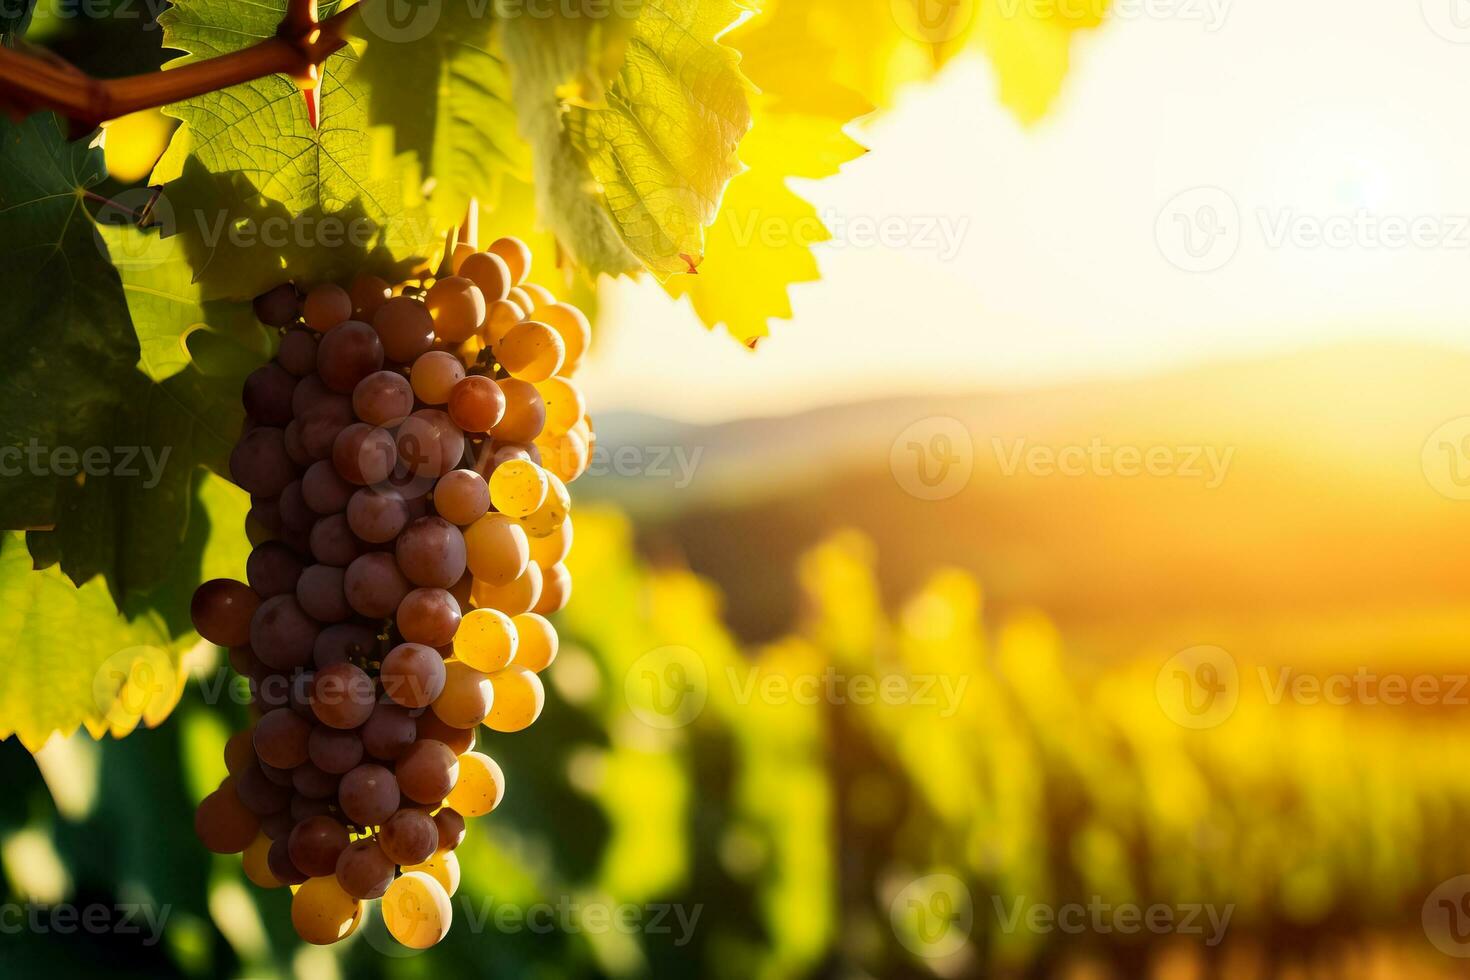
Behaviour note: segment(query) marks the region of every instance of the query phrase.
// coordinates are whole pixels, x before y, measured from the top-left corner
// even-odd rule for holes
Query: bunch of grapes
[[[545,700],[539,674],[556,658],[558,635],[545,617],[565,606],[572,586],[564,561],[573,539],[566,485],[583,473],[594,439],[573,375],[591,338],[586,316],[526,279],[532,256],[522,241],[501,238],[486,251],[458,248],[451,276],[397,286],[364,274],[347,289],[324,283],[301,296],[290,282],[256,298],[260,321],[281,331],[278,354],[244,383],[247,423],[230,459],[231,478],[250,494],[248,582],[206,581],[193,596],[192,619],[202,637],[229,650],[230,665],[250,683],[253,726],[231,738],[224,754],[229,775],[197,809],[195,828],[204,845],[216,853],[242,853],[245,874],[263,888],[290,886],[295,930],[308,942],[326,945],[352,934],[369,900],[381,899],[384,923],[399,943],[425,949],[446,935],[459,874],[455,850],[465,835],[465,818],[488,814],[501,800],[505,782],[496,761],[475,750],[477,728],[516,733],[536,721]]]

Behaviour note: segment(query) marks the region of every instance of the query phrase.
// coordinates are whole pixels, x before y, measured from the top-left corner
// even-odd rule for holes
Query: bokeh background
[[[192,806],[223,776],[223,742],[247,714],[219,692],[215,651],[190,654],[197,678],[166,722],[122,740],[55,739],[33,757],[13,740],[0,744],[0,853],[7,909],[104,908],[117,927],[93,930],[0,918],[0,973],[28,975],[399,977],[1459,977],[1470,948],[1469,668],[1470,348],[1470,258],[1469,23],[1450,0],[1400,3],[1122,0],[1071,43],[1066,82],[1043,113],[1016,112],[983,53],[962,50],[855,134],[870,152],[803,190],[834,233],[816,248],[822,278],[793,292],[794,317],[749,351],[649,283],[602,283],[587,388],[599,429],[599,456],[576,492],[575,588],[542,719],[529,733],[480,738],[508,775],[506,804],[471,828],[450,937],[430,952],[405,956],[375,922],[330,951],[300,946],[290,931],[287,894],[249,889],[236,860],[211,857],[192,838]],[[38,16],[31,36],[104,75],[153,68],[162,57],[138,21]],[[118,185],[145,176],[168,127],[149,115],[120,123],[107,145]],[[757,249],[803,230],[756,213],[742,232]]]

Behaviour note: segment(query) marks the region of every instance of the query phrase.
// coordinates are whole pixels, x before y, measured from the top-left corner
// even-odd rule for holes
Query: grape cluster
[[[501,800],[505,782],[496,761],[475,750],[477,727],[516,733],[536,721],[545,700],[539,673],[555,659],[559,638],[546,618],[568,602],[572,581],[563,562],[573,541],[566,485],[585,470],[594,440],[581,393],[571,380],[591,337],[586,316],[526,279],[532,257],[524,243],[507,237],[483,252],[460,246],[450,276],[397,286],[364,274],[347,288],[323,283],[302,294],[290,282],[256,298],[260,321],[281,331],[277,357],[250,375],[242,392],[248,421],[230,459],[231,479],[250,494],[248,584],[222,578],[202,584],[192,598],[192,621],[203,638],[229,649],[230,664],[250,682],[253,726],[231,737],[224,754],[229,775],[198,807],[194,826],[204,845],[216,853],[242,853],[246,876],[261,887],[291,886],[293,925],[305,941],[326,945],[352,934],[369,900],[381,899],[385,925],[398,942],[417,949],[434,945],[449,929],[465,818],[488,814]]]

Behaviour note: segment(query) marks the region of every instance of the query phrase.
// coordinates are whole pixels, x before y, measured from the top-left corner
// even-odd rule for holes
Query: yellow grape
[[[532,299],[532,306],[527,312],[534,312],[556,303],[556,297],[547,289],[539,285],[527,282],[523,282],[519,284],[522,291]]]
[[[465,242],[457,242],[454,246],[451,256],[451,271],[453,275],[463,275],[462,269],[467,259],[476,252],[475,247]]]
[[[459,777],[445,800],[445,804],[467,818],[483,816],[493,811],[500,803],[504,794],[505,781],[501,768],[494,760],[480,752],[472,751],[459,756]]]
[[[469,279],[459,276],[453,276],[437,281],[429,290],[425,299],[426,306],[434,320],[436,334],[443,340],[453,344],[459,344],[471,337],[484,321],[486,313],[486,302],[478,287]]]
[[[531,270],[532,254],[528,246],[518,238],[504,237],[490,244],[488,251],[504,260],[510,273],[511,284],[518,285],[523,282]]]
[[[513,517],[525,517],[535,512],[546,499],[549,487],[547,473],[534,463],[520,459],[512,459],[496,467],[489,480],[492,505],[501,513]]]
[[[574,427],[559,434],[547,434],[539,437],[534,441],[542,456],[542,466],[566,483],[572,482],[585,471],[590,461],[590,446],[578,428]]]
[[[569,516],[557,530],[545,538],[531,539],[529,543],[530,558],[542,567],[548,567],[565,560],[570,551],[573,539],[573,528],[572,521]]]
[[[502,733],[512,733],[524,730],[536,721],[544,707],[545,697],[544,688],[537,674],[523,666],[512,665],[490,676],[495,695],[491,710],[484,723],[491,730]]]
[[[543,432],[554,435],[568,431],[582,419],[586,412],[585,398],[575,383],[563,376],[556,376],[535,384],[536,389],[541,396],[545,406],[546,420]]]
[[[531,611],[540,597],[542,576],[540,567],[532,561],[516,580],[504,586],[493,586],[477,580],[472,590],[472,603],[479,608],[493,608],[512,616]]]
[[[242,854],[242,866],[247,878],[258,887],[268,889],[279,887],[283,884],[271,871],[268,864],[268,855],[272,841],[261,833]]]
[[[486,318],[482,332],[482,339],[492,347],[498,344],[509,331],[523,320],[525,316],[524,308],[509,299],[491,303],[487,309]]]
[[[500,256],[486,252],[475,252],[467,256],[455,274],[470,279],[479,288],[486,303],[492,305],[506,299],[511,285],[511,278],[509,268]]]
[[[547,472],[548,491],[540,508],[520,521],[530,538],[544,538],[558,530],[567,518],[571,505],[570,496],[563,481],[554,473]]]
[[[452,905],[446,889],[434,877],[423,871],[407,871],[390,884],[382,899],[382,912],[385,925],[393,938],[403,945],[415,949],[426,949],[435,945],[447,935],[452,922]]]
[[[444,889],[448,895],[452,896],[457,892],[461,879],[461,873],[459,861],[453,851],[438,851],[426,861],[419,864],[403,868],[404,872],[419,872],[424,873],[435,879]]]
[[[524,311],[525,316],[531,315],[535,308],[535,298],[518,285],[508,290],[508,300]]]
[[[470,729],[480,724],[491,710],[494,694],[493,686],[486,675],[461,662],[451,661],[445,663],[445,686],[431,706],[433,713],[443,722],[453,728]]]
[[[329,945],[347,937],[356,929],[361,919],[363,904],[343,890],[334,875],[307,879],[297,890],[292,898],[291,919],[297,933],[304,941],[317,945]]]
[[[554,376],[561,367],[565,356],[565,345],[560,335],[547,324],[533,320],[527,320],[513,327],[495,347],[496,360],[514,377],[534,383],[544,381]]]
[[[455,385],[465,377],[464,366],[455,355],[445,351],[432,350],[419,356],[412,364],[409,379],[415,395],[427,405],[440,406],[446,404]]]
[[[538,306],[536,313],[539,319],[553,327],[563,339],[566,352],[562,373],[569,376],[576,370],[591,341],[591,327],[585,313],[568,303],[553,303],[543,308]]]
[[[532,609],[536,614],[549,615],[562,610],[570,599],[572,590],[572,579],[570,573],[564,564],[559,563],[542,569],[542,589]]]
[[[530,558],[530,547],[524,529],[512,519],[503,514],[491,513],[478,519],[464,531],[468,566],[477,581],[493,586],[501,586],[511,584],[524,573]]]
[[[513,618],[518,640],[515,664],[537,673],[543,671],[555,660],[559,647],[559,639],[554,627],[545,617],[535,613],[524,613]]]
[[[463,617],[453,642],[454,655],[458,660],[476,670],[487,673],[503,669],[514,660],[518,651],[518,633],[510,617],[497,610],[480,607],[471,611]]]

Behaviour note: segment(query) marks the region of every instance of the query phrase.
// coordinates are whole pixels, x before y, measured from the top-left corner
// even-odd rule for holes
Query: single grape
[[[436,811],[432,817],[437,833],[437,841],[436,852],[454,851],[462,842],[466,833],[465,817],[451,807],[445,806]]]
[[[494,692],[491,711],[483,723],[495,732],[510,733],[521,731],[533,724],[544,708],[545,696],[544,689],[538,675],[523,666],[513,665],[490,676]]]
[[[385,552],[371,552],[358,558],[348,567],[344,581],[345,596],[350,606],[360,615],[373,619],[381,619],[393,616],[411,589],[411,585],[399,569],[392,554]]]
[[[368,720],[376,702],[376,688],[374,682],[361,668],[349,663],[339,663],[322,668],[317,672],[313,695],[313,707],[319,721],[330,727],[341,730],[356,728]]]
[[[268,712],[254,725],[253,742],[257,755],[262,762],[280,769],[290,769],[307,760],[307,745],[311,728],[311,724],[287,707],[279,707]]]
[[[317,799],[327,799],[335,794],[340,774],[329,773],[309,761],[292,770],[292,786],[295,791],[306,797]],[[308,740],[308,753],[310,754],[311,739]]]
[[[449,418],[447,413],[434,409],[415,411],[398,429],[397,448],[400,461],[409,473],[422,477],[434,478],[444,475],[459,465],[464,456],[465,442],[463,433]]]
[[[396,871],[395,863],[384,854],[378,840],[367,838],[352,842],[339,856],[335,874],[340,885],[347,894],[361,900],[370,900],[380,898],[392,882]]]
[[[373,373],[362,380],[353,391],[352,402],[355,414],[363,421],[376,426],[396,426],[414,410],[414,392],[407,378],[396,371],[384,370]]]
[[[502,514],[491,513],[482,517],[464,531],[468,567],[473,573],[476,579],[494,586],[508,585],[523,576],[530,558],[530,546],[524,529],[512,519]]]
[[[288,851],[293,864],[301,871],[312,877],[317,877],[334,874],[338,858],[350,843],[346,828],[338,821],[328,816],[316,816],[299,823],[288,836]]]
[[[575,383],[564,377],[557,376],[535,384],[535,388],[542,398],[546,415],[544,433],[553,435],[563,433],[577,424],[586,414],[585,398]]]
[[[331,565],[317,564],[304,570],[297,584],[296,597],[301,609],[314,620],[326,624],[343,622],[353,613],[345,594],[345,569]],[[316,638],[313,636],[313,651]]]
[[[540,450],[544,467],[565,482],[572,482],[586,470],[591,458],[591,445],[580,431],[576,427],[566,432],[555,435],[544,434],[535,444]]]
[[[301,481],[297,479],[288,484],[277,500],[277,507],[283,531],[292,532],[293,537],[309,530],[317,515],[306,505],[302,491]]]
[[[303,667],[310,662],[313,647],[320,630],[319,626],[302,608],[294,594],[273,596],[262,602],[251,620],[249,642],[254,653],[265,665],[277,670],[286,670]]]
[[[330,626],[320,632],[314,645],[313,662],[318,669],[338,663],[375,660],[379,647],[377,635],[374,630],[359,623],[349,622]],[[344,579],[344,590],[348,580]]]
[[[387,488],[367,487],[355,492],[347,506],[347,519],[352,532],[359,538],[372,544],[382,544],[393,540],[410,520],[410,511],[407,503],[398,491]]]
[[[463,617],[453,642],[455,658],[480,672],[489,673],[505,668],[517,656],[518,640],[516,628],[510,617],[496,610],[480,608],[472,610]]]
[[[496,586],[486,582],[476,582],[472,595],[472,601],[477,607],[497,609],[513,617],[533,610],[540,596],[542,588],[542,572],[538,565],[533,562],[528,564],[522,575],[514,581],[504,586]]]
[[[289,679],[288,688],[287,706],[310,722],[316,721],[312,702],[315,671],[307,670],[296,673]]]
[[[309,878],[297,889],[292,899],[291,914],[293,926],[302,940],[315,945],[331,945],[351,935],[361,921],[363,907],[361,902],[346,893],[336,879],[334,869],[325,876]]]
[[[468,278],[453,276],[436,281],[430,288],[425,298],[425,304],[434,320],[437,336],[448,343],[460,343],[472,336],[483,322],[486,310],[486,300],[476,284]]]
[[[377,312],[372,322],[379,335],[387,360],[401,364],[410,363],[432,347],[434,334],[433,318],[422,302],[410,296],[401,296],[388,299]]]
[[[484,302],[488,305],[505,299],[511,284],[511,277],[509,268],[501,257],[488,252],[475,252],[466,257],[457,272],[458,275],[470,280],[479,288]]]
[[[483,722],[490,712],[494,696],[493,685],[486,675],[462,663],[452,661],[447,663],[444,689],[431,706],[431,710],[449,727],[463,729],[472,729]]]
[[[294,594],[296,583],[305,567],[304,563],[291,548],[280,542],[266,542],[253,550],[246,563],[247,578],[253,591],[263,599],[285,594]],[[245,627],[245,635],[248,642],[249,626],[248,620]]]
[[[455,525],[439,517],[424,517],[411,522],[398,537],[395,547],[395,553],[399,567],[410,581],[420,586],[448,589],[462,577],[466,568],[466,549],[463,535]]]
[[[427,707],[443,690],[445,674],[444,661],[435,649],[418,643],[404,643],[394,648],[382,661],[380,677],[384,692],[395,702],[403,707],[415,709]]]
[[[423,863],[403,868],[403,872],[421,872],[429,875],[452,897],[458,889],[461,878],[461,870],[457,856],[450,851],[436,853]]]
[[[576,371],[591,341],[591,326],[583,312],[574,306],[564,303],[554,303],[536,310],[537,317],[557,331],[564,343],[565,353],[561,374],[569,376]]]
[[[405,809],[398,812],[383,825],[377,838],[383,854],[395,864],[409,866],[418,864],[430,858],[438,849],[438,830],[434,818],[421,809]],[[404,783],[400,766],[400,787]]]
[[[259,818],[243,804],[236,793],[234,779],[227,778],[214,792],[205,797],[196,810],[194,824],[196,835],[209,851],[220,854],[237,853],[244,851],[256,837],[260,828]]]
[[[224,752],[224,758],[229,775],[235,775],[246,766],[255,763],[255,756],[252,741],[252,733],[250,728],[233,733],[227,741]]]
[[[412,949],[426,949],[435,945],[447,935],[452,921],[452,907],[448,893],[439,882],[425,872],[409,872],[400,876],[389,885],[382,899],[382,912],[385,925],[392,936],[401,944]]]
[[[382,766],[371,763],[364,763],[351,770],[343,776],[338,789],[338,798],[343,810],[354,823],[362,827],[380,826],[398,810],[400,801],[400,792],[393,774]]]
[[[300,440],[306,454],[314,461],[330,458],[337,435],[353,421],[350,397],[334,395],[329,399],[314,404],[303,413],[298,413],[297,419],[300,423]]]
[[[268,866],[273,876],[286,885],[296,885],[305,882],[308,878],[291,861],[289,854],[289,840],[290,828],[273,838],[267,856]]]
[[[498,384],[491,379],[482,375],[470,375],[457,382],[451,390],[447,407],[449,416],[456,426],[467,432],[481,433],[487,432],[497,424],[504,415],[506,400]]]
[[[487,251],[501,258],[505,263],[510,274],[511,285],[521,285],[530,273],[532,261],[532,253],[528,246],[518,238],[510,237],[503,237],[492,243]]]
[[[531,304],[527,309],[528,314],[536,313],[556,303],[556,297],[549,289],[537,284],[526,282],[521,282],[520,290],[530,298]]]
[[[276,358],[284,369],[299,378],[315,373],[317,351],[318,335],[309,329],[293,329],[284,334]]]
[[[338,776],[350,770],[360,763],[364,749],[363,739],[356,731],[345,731],[318,724],[311,731],[308,741],[308,754],[310,762],[322,772]]]
[[[446,744],[457,756],[474,748],[476,731],[473,727],[461,728],[450,726],[439,717],[433,710],[420,713],[415,720],[417,728],[417,740],[433,740]],[[446,680],[448,668],[446,664]]]
[[[242,646],[249,643],[251,637],[250,624],[261,604],[261,597],[247,585],[230,579],[214,579],[200,585],[193,594],[190,610],[192,624],[197,632],[211,643],[227,647]]]
[[[487,513],[490,503],[488,483],[474,470],[458,469],[445,474],[436,484],[433,491],[433,504],[439,515],[452,524],[462,526],[472,525]]]
[[[364,272],[354,279],[348,290],[349,296],[352,301],[354,315],[360,319],[370,322],[375,315],[391,298],[391,290],[389,284],[381,278]]]
[[[283,431],[283,443],[288,457],[294,466],[300,469],[310,466],[315,460],[308,451],[303,437],[304,425],[301,420],[293,418]]]
[[[269,851],[273,840],[262,832],[255,839],[242,855],[242,869],[249,880],[258,887],[266,889],[281,887],[283,883],[270,871],[268,857]]]
[[[446,798],[445,805],[451,807],[465,817],[472,818],[488,814],[500,804],[504,793],[504,776],[498,764],[488,756],[478,752],[466,752],[459,757],[459,775],[454,787]]]
[[[375,758],[390,761],[396,760],[417,738],[417,722],[407,709],[388,701],[379,701],[375,706],[372,714],[361,730],[362,741],[367,753]]]
[[[313,462],[306,470],[301,479],[303,499],[309,508],[318,515],[330,515],[342,513],[356,488],[341,477],[332,462],[324,459]]]
[[[498,383],[506,399],[506,410],[499,423],[489,431],[498,442],[529,443],[534,441],[544,428],[546,419],[546,408],[541,396],[532,383],[515,378],[505,378]]]
[[[545,617],[535,613],[523,613],[513,618],[518,640],[515,657],[515,664],[537,673],[546,669],[556,658],[559,642],[555,629]]]
[[[313,556],[319,563],[336,567],[346,567],[363,553],[363,543],[352,533],[345,514],[338,513],[319,519],[312,527],[309,538],[309,545]]]
[[[387,479],[392,473],[397,462],[397,452],[393,435],[386,429],[359,422],[345,427],[335,439],[332,454],[332,462],[339,475],[349,483],[359,486],[378,484]]]
[[[572,591],[572,579],[569,571],[565,565],[559,563],[543,569],[541,590],[537,599],[532,608],[532,612],[542,615],[551,615],[565,608],[571,597]]]
[[[497,467],[488,480],[492,504],[500,512],[511,517],[522,518],[534,513],[545,501],[549,488],[547,473],[535,464],[524,460],[511,460]]]
[[[385,355],[379,336],[369,324],[359,321],[349,320],[333,328],[322,337],[318,350],[317,371],[323,383],[333,392],[350,395],[362,380],[382,368]]]
[[[535,320],[527,320],[513,327],[495,348],[496,359],[513,377],[533,383],[545,381],[557,374],[565,359],[565,345],[560,335],[549,325]]]
[[[434,647],[446,646],[451,642],[461,619],[461,611],[453,597],[447,590],[436,588],[418,588],[409,592],[400,603],[396,612],[396,623],[399,631],[406,641]]]
[[[298,379],[279,364],[273,361],[258,368],[247,377],[244,383],[242,399],[247,415],[261,425],[280,427],[286,426],[292,420],[291,401]]]
[[[283,429],[263,426],[253,429],[241,437],[231,452],[229,466],[231,480],[253,496],[275,497],[296,477],[296,468],[286,450]]]
[[[482,341],[492,347],[500,342],[507,333],[525,318],[525,309],[512,301],[507,300],[490,303],[487,309],[486,320],[481,332]]]
[[[395,764],[395,774],[402,794],[415,802],[426,804],[436,804],[448,794],[458,777],[458,759],[448,746],[434,740],[416,741],[403,753]]]
[[[536,511],[522,519],[521,523],[531,538],[544,538],[556,532],[567,519],[571,504],[570,496],[563,481],[551,471],[543,471],[546,475],[548,487],[546,496],[542,504]]]
[[[351,318],[353,305],[347,291],[333,284],[323,284],[313,288],[307,293],[303,306],[303,313],[307,326],[319,333],[325,333]]]
[[[413,363],[409,376],[413,391],[418,399],[429,405],[443,405],[447,403],[453,389],[465,376],[463,364],[454,355],[444,351],[430,351],[419,356]]]
[[[256,318],[268,326],[279,328],[287,327],[294,323],[300,314],[301,301],[294,285],[288,282],[277,286],[255,297],[252,306]]]

